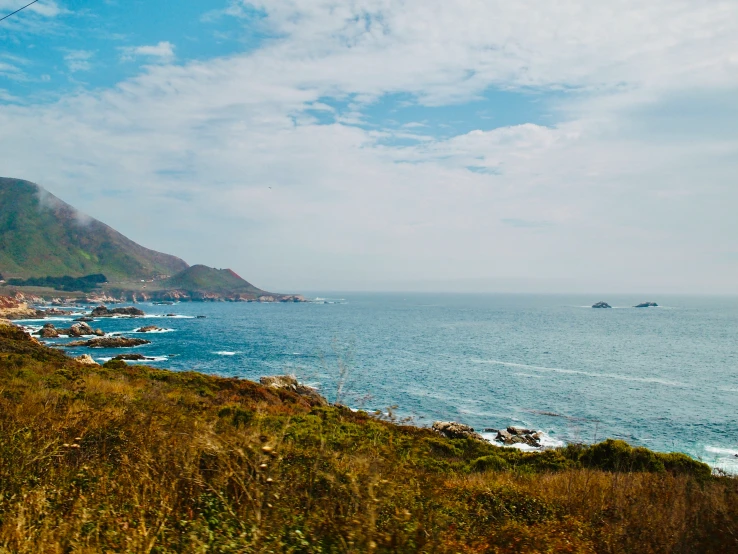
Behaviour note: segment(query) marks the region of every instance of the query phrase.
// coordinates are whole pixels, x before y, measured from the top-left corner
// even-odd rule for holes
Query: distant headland
[[[82,299],[92,302],[159,301],[303,302],[301,295],[274,293],[259,289],[229,269],[216,269],[201,265],[191,266],[180,258],[143,247],[101,222],[85,215],[34,183],[20,179],[0,178],[0,294],[12,295],[18,292],[47,299],[60,297]]]

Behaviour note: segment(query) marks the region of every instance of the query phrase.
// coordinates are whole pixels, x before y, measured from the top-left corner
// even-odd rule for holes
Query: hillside
[[[107,285],[103,287],[106,292],[114,297],[135,301],[157,300],[210,301],[223,300],[227,301],[300,302],[305,301],[304,297],[297,295],[272,293],[259,289],[243,279],[230,269],[217,269],[202,265],[194,265],[169,278],[145,283],[131,281]]]
[[[5,278],[60,277],[65,275],[76,277],[101,273],[111,280],[152,278],[159,275],[173,275],[187,268],[188,264],[176,257],[151,250],[137,244],[98,220],[85,216],[38,185],[19,179],[0,178],[0,274]]]
[[[161,287],[171,289],[178,289],[190,292],[198,292],[202,293],[209,292],[223,294],[243,293],[249,295],[260,296],[268,293],[254,286],[243,279],[230,269],[216,269],[201,265],[194,265],[168,279],[162,281]]]
[[[0,323],[0,552],[174,552],[411,553],[540,553],[544,552],[721,553],[738,551],[738,480],[710,475],[708,467],[681,454],[659,454],[616,441],[529,454],[471,439],[447,439],[427,429],[401,425],[336,405],[327,407],[289,389],[271,389],[249,381],[109,362],[102,366],[84,365],[40,344],[18,328]]]

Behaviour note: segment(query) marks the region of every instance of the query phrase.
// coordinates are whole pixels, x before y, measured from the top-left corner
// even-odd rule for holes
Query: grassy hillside
[[[5,278],[56,277],[68,275],[73,277],[101,273],[111,280],[152,277],[159,274],[172,275],[188,267],[186,263],[178,258],[142,247],[101,222],[83,215],[34,183],[16,179],[0,178],[0,272]]]
[[[257,295],[266,294],[264,291],[255,287],[243,279],[230,269],[216,269],[201,265],[194,265],[172,277],[161,282],[160,287],[168,289],[179,289],[194,292],[208,292],[225,294],[240,293]]]
[[[247,381],[165,371],[110,362],[104,366],[84,366],[38,344],[16,328],[0,325],[0,552],[149,552],[162,554],[183,552],[398,553],[490,553],[563,552],[724,553],[738,550],[738,481],[709,475],[709,468],[682,455],[660,455],[613,440],[593,447],[574,447],[541,453],[525,453],[471,440],[447,440],[425,429],[397,425],[339,407],[318,407],[292,392],[268,389]]]

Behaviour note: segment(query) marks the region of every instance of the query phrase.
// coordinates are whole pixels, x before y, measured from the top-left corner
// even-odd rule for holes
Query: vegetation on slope
[[[707,467],[682,455],[661,455],[616,441],[539,453],[525,453],[472,440],[447,440],[426,429],[396,425],[338,406],[318,407],[288,390],[268,389],[247,381],[173,372],[115,362],[99,367],[84,366],[37,343],[15,327],[0,324],[0,552],[296,552],[516,552],[729,552],[738,549],[738,483],[734,479],[711,476]]]
[[[101,274],[94,274],[75,278],[70,276],[56,277],[49,276],[25,279],[12,279],[8,280],[8,285],[15,286],[21,286],[46,287],[62,291],[69,291],[90,292],[96,289],[102,284],[107,282],[107,278]]]
[[[169,289],[178,289],[190,292],[201,292],[227,294],[240,293],[255,295],[268,294],[243,279],[230,269],[216,269],[201,265],[195,265],[162,282],[160,286]]]
[[[112,279],[149,278],[159,275],[172,275],[188,267],[186,263],[178,258],[142,247],[101,222],[83,215],[36,184],[16,179],[0,178],[0,271],[6,279],[69,275],[75,277],[98,273],[102,273]]]

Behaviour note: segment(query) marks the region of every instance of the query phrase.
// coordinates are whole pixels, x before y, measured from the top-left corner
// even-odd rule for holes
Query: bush
[[[496,471],[508,469],[509,465],[507,461],[496,455],[487,455],[473,460],[470,464],[471,471],[478,472],[482,472],[490,470],[496,470]]]

